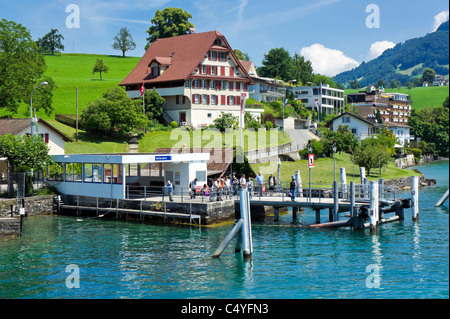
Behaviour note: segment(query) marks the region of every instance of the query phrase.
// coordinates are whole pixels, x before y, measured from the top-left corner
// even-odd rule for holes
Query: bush
[[[419,162],[422,156],[422,151],[421,149],[413,148],[406,148],[405,151],[408,154],[413,154],[416,162],[417,163]]]
[[[321,142],[314,139],[312,141],[311,139],[312,147],[312,152],[316,158],[319,157],[321,157],[323,153],[323,145]],[[300,156],[303,158],[307,159],[308,157],[308,152],[307,145],[304,149],[299,151]]]
[[[272,129],[274,126],[272,122],[270,121],[266,121],[265,124],[265,128],[268,129]]]
[[[173,128],[177,128],[178,127],[178,123],[176,121],[172,121],[170,124],[171,127]]]
[[[258,131],[258,129],[262,127],[260,123],[259,122],[259,121],[253,119],[248,123],[247,128],[252,128],[256,131]]]

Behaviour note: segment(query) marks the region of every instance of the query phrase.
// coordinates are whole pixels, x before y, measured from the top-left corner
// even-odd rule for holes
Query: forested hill
[[[392,80],[399,80],[403,85],[408,81],[413,82],[414,78],[420,77],[425,68],[432,68],[440,75],[449,75],[449,22],[447,21],[440,26],[437,30],[422,37],[407,40],[406,42],[397,44],[394,48],[386,50],[377,58],[366,63],[364,62],[356,68],[339,74],[334,77],[334,81],[347,86],[351,80],[358,80],[362,87],[373,84],[382,78],[387,84]]]

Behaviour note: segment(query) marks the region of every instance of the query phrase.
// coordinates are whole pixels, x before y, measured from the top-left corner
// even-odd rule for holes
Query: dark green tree
[[[262,63],[264,65],[257,69],[258,75],[263,77],[278,78],[283,80],[287,82],[293,80],[293,61],[288,51],[283,48],[274,48],[264,55]]]
[[[166,100],[160,96],[158,92],[154,89],[152,90],[146,90],[144,95],[145,105],[145,113],[148,119],[151,120],[153,119],[158,120],[161,124],[163,120],[163,106]],[[140,100],[136,100],[136,103],[140,104],[141,102]]]
[[[142,108],[142,104],[138,103],[130,99],[124,89],[116,87],[105,92],[101,99],[97,99],[89,103],[87,107],[82,111],[81,118],[82,126],[86,131],[100,133],[106,135],[116,134],[123,135],[143,129],[146,125],[148,120],[143,114]]]
[[[194,25],[188,20],[192,19],[192,15],[188,12],[182,9],[178,8],[174,8],[168,7],[161,11],[157,10],[154,17],[151,21],[151,25],[147,31],[149,36],[147,39],[148,42],[145,48],[146,50],[150,45],[150,44],[160,38],[164,38],[187,34],[189,32],[190,28],[194,28]]]
[[[0,109],[5,109],[11,112],[16,113],[20,103],[23,102],[29,104],[31,92],[34,86],[38,83],[46,69],[45,61],[36,44],[32,39],[29,30],[25,27],[12,21],[1,19],[0,24]]]
[[[242,52],[242,51],[238,49],[235,49],[233,50],[238,59],[244,61],[250,61],[251,59],[249,55],[247,54],[249,53]]]
[[[422,82],[427,82],[431,84],[434,80],[436,76],[436,72],[433,69],[429,68],[425,68],[422,74]]]
[[[113,38],[114,42],[112,46],[114,50],[119,50],[122,52],[122,56],[125,57],[125,53],[128,51],[133,50],[137,47],[134,41],[128,28],[126,27],[122,27],[119,31],[117,35]]]
[[[50,53],[54,56],[55,52],[61,52],[58,50],[64,50],[64,46],[61,41],[65,39],[64,38],[59,32],[57,29],[51,29],[49,33],[45,34],[43,38],[39,38],[37,41],[40,50],[45,53]]]

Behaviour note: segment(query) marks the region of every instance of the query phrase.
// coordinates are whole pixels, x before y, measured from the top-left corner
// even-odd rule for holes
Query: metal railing
[[[239,185],[232,187],[224,187],[217,190],[213,187],[199,188],[194,192],[189,188],[182,188],[176,187],[170,195],[167,186],[162,187],[150,186],[126,186],[126,199],[157,200],[170,201],[170,199],[182,202],[181,203],[194,200],[204,203],[215,201],[239,199]],[[249,196],[251,200],[267,200],[268,198],[281,197],[283,201],[287,201],[293,198],[308,198],[311,202],[312,198],[318,199],[319,203],[326,198],[334,199],[333,185],[325,184],[312,184],[310,189],[307,183],[296,186],[293,195],[289,183],[280,182],[271,188],[266,181],[263,185],[257,186],[255,179],[252,189],[246,187],[249,192]],[[399,187],[387,186],[383,183],[379,183],[379,199],[394,200],[400,197],[399,194]],[[369,181],[365,184],[355,184],[355,198],[362,200],[370,200],[369,187]],[[350,200],[350,184],[338,184],[338,199]]]

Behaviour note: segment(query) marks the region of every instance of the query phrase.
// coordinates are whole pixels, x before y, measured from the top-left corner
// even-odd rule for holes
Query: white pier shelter
[[[207,163],[211,157],[209,153],[154,154],[153,154],[80,154],[52,155],[53,160],[57,163],[57,168],[47,175],[49,184],[55,186],[61,194],[121,199],[126,199],[127,186],[138,186],[155,187],[160,193],[169,179],[175,187],[174,194],[178,194],[182,188],[187,189],[190,183],[195,177],[200,185],[206,183],[207,177]]]

